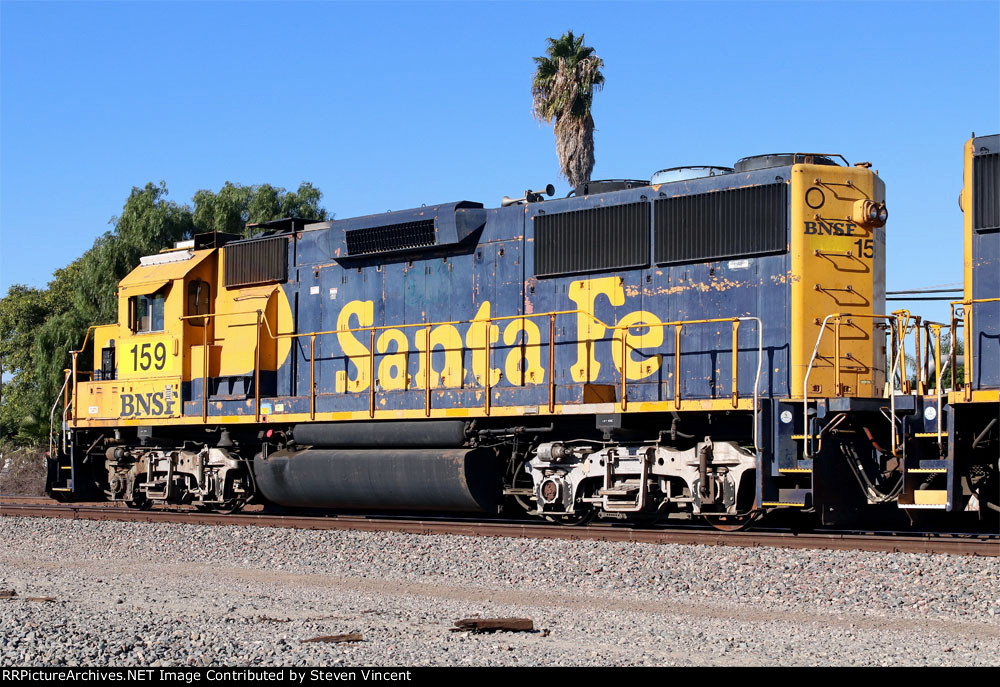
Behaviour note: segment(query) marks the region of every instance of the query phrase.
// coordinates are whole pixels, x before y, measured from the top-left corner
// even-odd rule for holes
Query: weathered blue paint
[[[295,334],[337,330],[342,306],[353,301],[371,301],[373,327],[423,324],[451,320],[472,320],[488,300],[491,318],[576,309],[569,296],[572,282],[603,277],[620,278],[624,299],[617,306],[601,295],[594,301],[594,316],[611,325],[629,313],[644,309],[664,321],[751,316],[763,319],[764,356],[760,389],[763,396],[781,397],[789,394],[790,290],[788,253],[702,263],[648,266],[644,268],[537,279],[534,275],[534,218],[541,214],[648,200],[651,213],[655,199],[767,183],[790,176],[788,167],[678,181],[674,183],[502,208],[478,209],[472,203],[451,204],[317,224],[292,236],[288,282],[282,286],[292,310]],[[683,329],[680,371],[675,370],[673,327],[663,327],[663,344],[654,352],[633,353],[637,359],[660,357],[660,369],[645,379],[627,383],[629,401],[668,401],[674,397],[674,376],[680,374],[682,399],[726,399],[732,394],[731,323],[687,324]],[[583,403],[596,388],[603,400],[620,401],[621,377],[614,363],[612,330],[593,343],[600,374],[589,384],[572,379],[571,369],[578,357],[576,314],[556,317],[555,374],[557,403]],[[346,257],[345,232],[432,213],[441,228],[437,245],[404,254]],[[337,376],[358,377],[357,365],[347,358],[335,334],[315,337],[316,412],[367,410],[369,392],[337,391]],[[502,338],[509,321],[495,321],[500,337],[492,347],[492,368],[501,370],[501,379],[492,388],[491,403],[545,406],[548,401],[548,370],[538,379],[508,378],[505,360],[522,342],[519,334],[508,344]],[[288,407],[308,410],[310,367],[308,335],[293,340],[292,353],[278,371],[273,391]],[[408,368],[411,384],[407,391],[388,391],[376,384],[377,410],[423,409],[423,388],[418,372],[423,364],[416,345],[423,328],[403,328],[409,343]],[[461,325],[463,378],[453,387],[433,389],[432,405],[438,408],[482,406],[484,390],[474,377],[474,351],[464,344],[469,325]],[[747,321],[739,326],[739,395],[752,396],[757,364],[757,324]],[[536,317],[542,368],[548,367],[549,321]],[[200,414],[200,382],[192,385],[184,413]],[[440,373],[447,354],[438,347],[432,351],[432,368]],[[376,380],[380,361],[397,350],[394,345],[375,357]],[[368,331],[354,334],[366,348],[371,344]],[[447,216],[458,211],[475,214],[455,221]],[[226,404],[209,407],[212,416],[225,411]],[[345,323],[352,328],[362,325],[356,316]]]

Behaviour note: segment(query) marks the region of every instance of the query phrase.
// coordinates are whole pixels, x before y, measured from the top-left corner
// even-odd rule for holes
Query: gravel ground
[[[518,539],[86,521],[5,517],[0,519],[0,589],[14,589],[20,598],[0,601],[0,663],[8,665],[584,665],[1000,665],[1000,558]],[[533,618],[537,632],[482,634],[448,631],[457,619],[475,616]],[[361,632],[364,641],[352,644],[302,643],[313,636]],[[27,596],[52,596],[55,602],[29,602]]]

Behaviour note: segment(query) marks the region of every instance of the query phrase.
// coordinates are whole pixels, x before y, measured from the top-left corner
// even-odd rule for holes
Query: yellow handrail
[[[967,402],[972,400],[972,385],[971,381],[974,375],[972,323],[972,305],[984,303],[1000,302],[1000,298],[981,298],[979,299],[966,299],[950,302],[951,314],[951,327],[952,333],[951,354],[953,389],[956,385],[955,381],[957,360],[957,336],[958,322],[955,315],[956,306],[963,306],[963,318],[962,327],[966,333],[966,339],[963,363],[963,382],[964,400]]]
[[[803,380],[803,431],[806,438],[803,450],[803,458],[812,458],[809,439],[812,434],[809,429],[808,412],[808,381],[816,359],[821,342],[826,331],[828,322],[832,319],[836,321],[835,338],[835,354],[837,358],[834,363],[835,367],[835,396],[843,396],[839,381],[840,377],[839,372],[840,361],[839,357],[840,345],[840,323],[843,318],[867,318],[875,320],[885,319],[890,322],[892,338],[894,342],[898,335],[897,324],[899,317],[904,314],[909,319],[909,312],[905,310],[899,310],[890,315],[871,313],[831,313],[823,319],[811,357],[806,369]],[[894,455],[896,450],[895,406],[895,395],[890,387],[889,391],[892,420],[892,448]],[[893,356],[891,370],[888,378],[891,386],[895,373],[897,364],[901,356],[897,350],[897,346],[892,346]]]
[[[435,322],[352,327],[314,332],[289,333],[275,333],[270,320],[261,309],[244,311],[183,316],[179,320],[230,317],[249,315],[257,317],[258,340],[261,326],[265,327],[269,337],[274,340],[285,338],[293,339],[305,337],[310,338],[310,419],[314,419],[316,410],[315,375],[315,343],[317,337],[369,331],[370,344],[369,361],[369,416],[375,416],[375,332],[388,329],[421,328],[425,329],[425,414],[429,417],[431,408],[430,357],[432,350],[429,333],[433,327],[484,323],[488,327],[485,345],[486,371],[484,381],[484,413],[490,415],[492,343],[489,327],[495,322],[548,317],[550,324],[550,335],[547,345],[549,352],[549,412],[554,412],[555,399],[554,360],[555,317],[562,315],[585,315],[595,323],[612,332],[622,331],[622,397],[620,403],[623,411],[627,409],[627,378],[628,330],[658,327],[675,327],[674,399],[675,409],[681,407],[680,379],[680,336],[684,326],[727,322],[732,324],[733,347],[732,352],[733,365],[731,398],[734,407],[738,407],[738,329],[741,321],[757,321],[759,340],[761,321],[755,317],[706,318],[660,322],[610,325],[588,311],[577,309],[460,320],[451,320]],[[756,416],[761,357],[758,350],[758,369],[754,392],[754,412]],[[207,415],[207,377],[204,381],[206,396],[203,400],[203,415]],[[207,376],[207,364],[202,372]]]

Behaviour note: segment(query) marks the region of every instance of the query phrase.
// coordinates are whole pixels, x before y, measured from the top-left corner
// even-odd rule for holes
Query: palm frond
[[[532,83],[533,115],[539,121],[553,123],[561,174],[575,187],[589,180],[594,165],[593,122],[591,111],[594,89],[602,90],[605,78],[601,72],[603,60],[597,56],[594,48],[584,45],[584,35],[576,36],[570,30],[558,39],[548,38],[547,56],[533,57],[536,67]]]

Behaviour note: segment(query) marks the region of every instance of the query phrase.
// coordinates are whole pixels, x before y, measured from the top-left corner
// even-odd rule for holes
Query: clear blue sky
[[[961,185],[961,146],[973,130],[981,135],[1000,132],[1000,6],[999,2],[569,3],[33,3],[0,1],[2,72],[0,76],[0,294],[13,282],[44,286],[54,270],[84,252],[118,212],[132,186],[165,179],[172,199],[187,204],[198,188],[217,189],[227,180],[244,184],[270,183],[294,189],[304,179],[324,191],[324,205],[339,218],[467,198],[494,207],[502,197],[553,181],[562,195],[551,129],[530,117],[531,56],[544,53],[545,37],[581,31],[605,62],[606,88],[595,97],[596,178],[647,178],[656,169],[685,164],[730,164],[743,155],[790,151],[840,152],[851,161],[870,160],[887,183],[890,290],[961,281],[961,220],[956,201]],[[940,316],[942,309],[928,304],[920,308]]]

